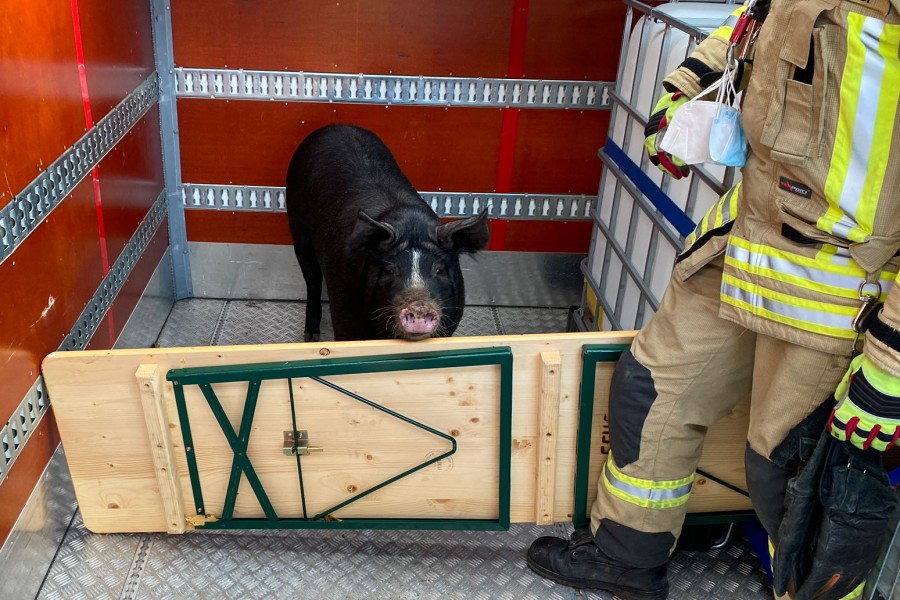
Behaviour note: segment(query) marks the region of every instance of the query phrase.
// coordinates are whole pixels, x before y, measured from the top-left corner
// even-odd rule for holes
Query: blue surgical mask
[[[740,112],[735,108],[727,106],[722,106],[714,119],[710,132],[709,143],[709,153],[711,161],[717,164],[733,167],[743,167],[746,162],[748,143],[742,125]]]

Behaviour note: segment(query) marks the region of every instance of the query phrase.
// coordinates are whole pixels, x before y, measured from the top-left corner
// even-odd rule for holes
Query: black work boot
[[[589,529],[582,528],[575,531],[570,540],[554,537],[541,537],[534,541],[527,552],[526,561],[530,569],[543,577],[560,584],[583,589],[598,589],[611,592],[623,600],[662,600],[667,597],[668,587],[665,565],[649,568],[634,567],[620,563],[603,553],[594,541]]]

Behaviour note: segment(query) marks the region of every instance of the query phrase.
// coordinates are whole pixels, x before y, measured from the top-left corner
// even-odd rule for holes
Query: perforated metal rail
[[[446,77],[247,70],[230,69],[176,68],[177,96],[188,98],[266,100],[297,102],[333,102],[446,106],[537,108],[593,110],[610,108],[609,92],[614,83],[597,81],[520,79]]]
[[[449,192],[419,192],[421,196],[437,215],[443,217],[463,217],[476,215],[485,210],[491,218],[534,220],[590,220],[592,210],[598,197],[590,195],[486,193]],[[251,186],[185,183],[182,190],[184,208],[249,212],[285,212],[285,188],[273,186]]]

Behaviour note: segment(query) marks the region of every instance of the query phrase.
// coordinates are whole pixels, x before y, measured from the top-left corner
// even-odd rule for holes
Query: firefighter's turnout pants
[[[611,451],[598,483],[598,495],[591,512],[593,531],[604,530],[596,538],[605,552],[631,565],[654,566],[666,562],[680,532],[707,429],[748,395],[752,396],[746,460],[746,476],[753,505],[768,532],[774,537],[783,512],[783,499],[792,459],[802,448],[811,452],[828,416],[817,410],[836,388],[848,366],[849,357],[809,349],[753,332],[719,317],[722,258],[716,259],[685,279],[680,263],[655,317],[638,334],[630,351],[621,357],[613,378],[610,402],[611,427],[610,438]],[[796,425],[805,421],[811,425],[805,436],[788,436]],[[773,455],[785,457],[780,466],[767,458]]]

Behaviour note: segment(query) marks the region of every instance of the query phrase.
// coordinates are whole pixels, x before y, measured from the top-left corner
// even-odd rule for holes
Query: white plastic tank
[[[636,20],[623,43],[623,67],[617,83],[617,93],[646,119],[663,90],[661,80],[685,59],[693,48],[691,36],[676,28],[645,16]],[[660,299],[668,283],[677,252],[669,240],[663,238],[656,225],[635,203],[631,195],[619,185],[612,173],[605,171],[601,187],[597,214],[620,247],[628,250],[630,264],[642,278],[649,264],[654,265],[647,284],[654,296]],[[718,199],[718,193],[695,174],[677,181],[665,175],[650,163],[644,152],[644,129],[623,107],[618,107],[607,135],[696,223]],[[590,274],[610,308],[620,304],[619,326],[623,329],[638,328],[638,309],[641,298],[640,289],[631,274],[626,272],[623,280],[624,264],[608,246],[603,234],[597,233],[591,253]],[[737,6],[716,2],[678,2],[657,7],[655,11],[672,17],[707,34],[725,22]],[[725,167],[707,163],[704,167],[712,178],[721,183],[726,175]],[[603,274],[603,261],[608,252],[610,264]],[[604,318],[602,329],[612,329],[611,321]],[[646,304],[644,323],[653,308]],[[656,244],[650,243],[657,236]]]

